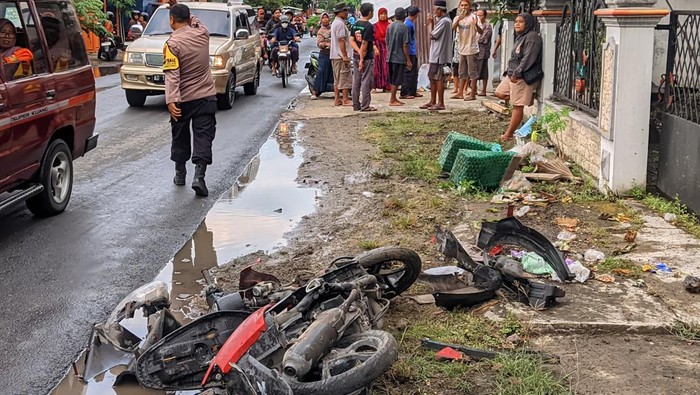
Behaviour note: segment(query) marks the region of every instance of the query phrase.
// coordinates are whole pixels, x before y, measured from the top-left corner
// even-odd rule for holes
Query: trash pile
[[[531,181],[551,181],[566,180],[573,181],[578,180],[571,171],[568,164],[557,155],[555,151],[533,142],[524,143],[521,138],[514,148],[504,153],[498,143],[487,143],[467,135],[450,131],[443,144],[438,161],[443,171],[449,174],[450,179],[456,186],[463,180],[472,181],[475,185],[487,190],[499,189],[503,191],[529,191],[531,187]]]

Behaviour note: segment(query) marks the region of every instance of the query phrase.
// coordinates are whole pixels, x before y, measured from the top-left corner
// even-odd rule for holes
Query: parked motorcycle
[[[305,68],[308,70],[305,76],[310,92],[314,92],[315,80],[318,70],[318,63],[319,51],[312,51],[310,54],[308,63],[306,63]],[[324,92],[333,92],[334,90],[332,81],[328,81],[324,90]]]
[[[118,54],[118,50],[120,46],[115,39],[111,37],[106,35],[101,35],[101,41],[100,46],[98,50],[98,58],[103,60],[110,61],[115,60]]]
[[[389,369],[398,357],[398,345],[391,334],[381,330],[390,299],[400,294],[413,284],[421,270],[421,260],[414,251],[398,247],[382,247],[353,258],[340,258],[334,261],[328,271],[317,276],[300,276],[300,286],[285,285],[273,276],[247,268],[240,273],[240,291],[226,294],[208,277],[207,299],[213,312],[179,328],[167,327],[169,333],[140,353],[135,362],[129,365],[131,373],[144,387],[162,390],[202,390],[201,394],[214,395],[255,394],[285,395],[300,394],[356,394]],[[163,333],[162,327],[152,328],[147,338],[155,338]],[[150,305],[141,298],[139,304],[121,303],[137,309]],[[163,306],[162,296],[156,305]]]

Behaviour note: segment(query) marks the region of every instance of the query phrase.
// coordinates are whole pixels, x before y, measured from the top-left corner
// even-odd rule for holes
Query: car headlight
[[[124,59],[124,63],[127,64],[144,64],[144,55],[143,53],[131,52],[125,52]]]
[[[224,59],[221,55],[218,55],[214,56],[210,56],[210,67],[217,69],[223,68],[225,65]]]

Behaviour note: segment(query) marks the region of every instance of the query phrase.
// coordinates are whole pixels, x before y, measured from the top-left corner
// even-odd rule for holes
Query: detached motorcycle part
[[[314,395],[342,395],[349,394],[366,387],[389,370],[398,357],[398,344],[390,333],[378,330],[371,330],[364,332],[344,337],[336,342],[330,352],[324,356],[312,372],[308,374],[301,380],[287,376],[285,379],[295,394]]]
[[[501,272],[487,265],[477,263],[466,251],[450,230],[443,230],[438,226],[436,226],[436,235],[439,245],[439,250],[445,257],[456,259],[458,263],[458,266],[472,273],[473,277],[474,286],[481,289],[495,292],[502,284],[502,277]],[[468,298],[465,302],[470,303]]]
[[[569,281],[574,279],[575,275],[569,272],[568,268],[564,261],[563,256],[553,245],[547,238],[535,230],[525,226],[516,217],[511,217],[495,222],[484,222],[478,238],[478,247],[482,248],[484,252],[484,261],[487,265],[490,258],[488,254],[492,247],[502,244],[508,244],[519,245],[540,255],[555,271],[558,277],[563,281]]]
[[[555,298],[565,297],[566,291],[556,286],[546,284],[537,282],[533,282],[526,279],[507,278],[503,285],[509,290],[516,294],[520,297],[521,301],[529,304],[534,308],[539,310],[553,306],[557,302]]]
[[[473,287],[467,287],[459,289],[433,293],[436,306],[448,309],[452,309],[460,307],[471,307],[488,300],[493,299],[496,295],[496,291],[491,289],[481,289]]]
[[[421,342],[422,347],[430,350],[439,351],[447,347],[454,349],[468,356],[471,360],[478,361],[486,359],[493,359],[502,354],[508,354],[505,352],[501,352],[479,349],[472,348],[460,345],[448,343],[432,340],[428,338],[424,338]],[[517,352],[525,353],[526,355],[538,358],[547,363],[559,363],[560,360],[558,356],[551,355],[536,351],[528,350],[518,350]]]
[[[399,295],[409,288],[417,279],[421,271],[422,262],[418,254],[414,251],[406,248],[391,246],[387,246],[368,251],[356,257],[355,260],[371,274],[377,277],[384,298],[390,299]]]
[[[148,388],[163,390],[180,390],[199,389],[208,365],[237,327],[249,317],[250,313],[239,311],[219,311],[201,317],[180,328],[162,339],[149,348],[138,358],[135,371],[136,377],[140,384]]]

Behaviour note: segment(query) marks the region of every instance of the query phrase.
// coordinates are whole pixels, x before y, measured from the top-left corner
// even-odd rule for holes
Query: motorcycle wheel
[[[287,71],[287,67],[286,63],[280,65],[280,71],[282,82],[283,87],[286,88],[287,86],[287,77],[288,79]]]
[[[383,297],[390,299],[400,294],[410,287],[416,280],[421,271],[422,264],[419,255],[414,251],[406,248],[391,246],[385,246],[368,251],[354,258],[367,270],[367,272],[377,277],[383,290]]]
[[[307,375],[305,381],[300,381],[294,378],[285,377],[294,394],[313,395],[345,395],[369,386],[372,382],[389,370],[398,357],[398,345],[394,337],[388,332],[377,330],[370,330],[342,338],[335,343],[329,353],[324,356],[315,369]]]

